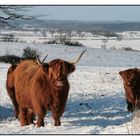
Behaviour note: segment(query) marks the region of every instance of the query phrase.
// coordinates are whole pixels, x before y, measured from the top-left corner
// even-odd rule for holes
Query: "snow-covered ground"
[[[21,127],[19,121],[13,117],[13,107],[11,102],[7,94],[5,86],[6,75],[9,64],[0,63],[0,134],[129,134],[140,133],[136,127],[138,123],[139,119],[133,119],[133,115],[127,112],[124,91],[121,78],[118,73],[121,70],[126,69],[132,67],[140,67],[140,52],[127,51],[119,50],[107,50],[91,48],[87,48],[87,52],[83,56],[80,61],[78,65],[76,71],[69,76],[69,80],[71,87],[65,112],[61,118],[62,124],[60,127],[53,126],[53,120],[50,112],[46,115],[45,120],[45,127],[37,128],[32,125]],[[4,55],[6,53],[14,54],[18,55],[22,55],[22,49],[28,46],[35,48],[39,51],[41,55],[41,60],[46,54],[50,54],[49,55],[46,61],[49,61],[56,58],[59,58],[67,60],[72,60],[76,58],[79,53],[86,48],[78,47],[72,47],[56,45],[36,45],[24,43],[4,43],[0,42],[0,55]]]
[[[125,47],[131,48],[135,50],[140,50],[140,45],[139,47],[140,41],[140,39],[127,39],[119,40],[121,41],[114,39],[116,40],[112,40],[110,38],[106,44],[106,48],[111,49],[120,49],[127,48]],[[98,40],[98,39],[96,40],[75,40],[78,41],[80,43],[81,43],[86,46],[92,48],[100,48],[104,45],[103,40]]]

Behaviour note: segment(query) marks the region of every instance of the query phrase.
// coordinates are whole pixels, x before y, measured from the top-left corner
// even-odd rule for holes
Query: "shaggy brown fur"
[[[14,82],[14,70],[15,70],[17,65],[13,65],[9,67],[11,68],[8,69],[7,75],[6,86],[7,92],[10,98],[11,99],[14,106],[15,112],[15,117],[18,118],[19,111],[18,108],[18,104],[15,97],[15,93]]]
[[[67,100],[69,89],[69,83],[67,78],[69,74],[75,70],[75,65],[70,63],[69,62],[58,59],[57,59],[45,64],[39,64],[35,61],[31,60],[27,60],[23,61],[19,64],[18,65],[14,71],[14,81],[16,97],[17,101],[19,105],[20,115],[20,119],[21,125],[26,125],[28,124],[28,120],[27,113],[29,109],[33,114],[33,112],[38,115],[37,125],[38,127],[43,126],[44,126],[44,118],[48,110],[52,111],[52,115],[55,121],[55,126],[57,126],[61,125],[60,118],[64,112],[65,106]]]
[[[140,70],[136,68],[132,69],[130,69],[122,71],[119,72],[119,73],[121,76],[123,80],[125,92],[127,104],[127,108],[129,112],[130,111],[133,112],[135,108],[140,108]]]
[[[19,114],[19,107],[18,103],[16,99],[15,90],[14,76],[14,72],[17,66],[18,65],[12,65],[8,70],[7,75],[6,86],[7,92],[10,97],[10,98],[12,101],[15,111],[15,117],[18,118]],[[33,123],[34,118],[35,120],[35,116],[33,112],[33,110],[32,112],[29,108],[27,111],[27,118],[28,118],[27,120],[28,124],[29,124]],[[31,64],[32,66],[32,63]],[[26,66],[27,68],[27,65]]]

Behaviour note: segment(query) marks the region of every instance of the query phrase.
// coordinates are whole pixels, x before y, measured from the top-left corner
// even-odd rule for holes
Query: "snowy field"
[[[140,45],[140,31],[130,31],[118,32],[114,32],[118,35],[120,35],[120,39],[118,39],[115,37],[110,37],[108,38],[104,36],[100,35],[93,34],[90,32],[81,32],[81,35],[79,35],[76,31],[72,31],[71,34],[71,41],[76,41],[82,44],[87,47],[94,48],[101,48],[104,44],[109,49],[121,49],[126,47],[131,48],[135,50],[140,50],[139,43]],[[9,30],[1,29],[0,32],[0,40],[3,38],[2,35],[13,35],[13,41],[18,42],[23,42],[35,44],[46,44],[48,41],[53,40],[60,40],[61,37],[67,36],[64,32],[63,34],[61,33],[56,31],[52,33],[46,30],[45,32],[44,29],[40,28],[39,29],[35,31],[35,28],[31,28],[33,29],[23,30]],[[106,43],[103,42],[106,41]]]
[[[139,118],[133,118],[134,114],[128,113],[126,107],[124,92],[122,81],[118,73],[121,69],[122,70],[129,68],[140,67],[140,52],[127,51],[119,50],[107,50],[91,48],[87,48],[87,52],[83,56],[80,61],[77,67],[76,71],[69,76],[69,80],[71,87],[69,94],[68,101],[66,107],[65,112],[61,118],[62,125],[58,127],[53,126],[53,120],[50,112],[46,115],[45,120],[45,127],[35,128],[34,125],[25,126],[21,127],[19,121],[13,117],[13,113],[14,113],[12,104],[7,94],[5,87],[5,83],[7,70],[10,65],[2,63],[0,65],[0,130],[0,134],[93,134],[139,134],[140,130],[137,129],[140,122]],[[56,58],[59,58],[67,60],[73,60],[86,48],[82,47],[72,47],[56,45],[36,45],[24,43],[4,43],[0,42],[0,55],[11,54],[22,55],[22,50],[28,46],[38,49],[42,60],[46,54],[50,54],[49,55],[46,62]]]

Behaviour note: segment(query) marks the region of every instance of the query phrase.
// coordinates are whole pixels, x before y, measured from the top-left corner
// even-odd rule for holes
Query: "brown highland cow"
[[[122,71],[119,72],[120,76],[122,77],[125,91],[126,99],[127,103],[127,107],[128,111],[133,112],[135,108],[136,109],[139,109],[140,107],[140,69],[134,68],[135,69],[130,69]]]
[[[59,126],[61,125],[60,118],[64,112],[70,86],[68,80],[67,76],[75,70],[75,65],[80,59],[83,54],[86,50],[81,53],[81,54],[75,62],[70,62],[59,59],[54,60],[48,63],[42,63],[38,61],[34,60],[25,60],[18,64],[14,70],[13,73],[13,77],[15,94],[18,107],[20,114],[19,114],[21,125],[27,125],[33,122],[32,118],[34,113],[38,116],[37,125],[37,127],[44,126],[44,118],[47,112],[47,111],[51,111],[53,117],[55,121],[55,126]],[[7,78],[9,76],[9,72],[8,74]],[[8,84],[8,79],[7,82]]]

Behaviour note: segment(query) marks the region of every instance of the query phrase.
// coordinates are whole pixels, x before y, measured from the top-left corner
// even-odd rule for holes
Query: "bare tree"
[[[66,32],[67,36],[67,40],[71,41],[72,35],[72,31],[70,30]]]
[[[42,28],[44,29],[40,31],[40,32],[45,39],[47,36],[47,32],[46,28]]]
[[[55,30],[54,29],[50,29],[49,31],[51,34],[51,38],[53,41]]]
[[[123,35],[119,34],[118,36],[117,34],[117,40],[120,41],[123,39]]]
[[[108,38],[104,39],[102,39],[103,46],[102,44],[101,46],[102,49],[107,49]]]
[[[36,17],[28,15],[23,14],[24,11],[27,11],[30,6],[10,6],[6,5],[8,6],[0,6],[0,26],[9,25],[7,26],[14,27],[14,25],[12,25],[12,21],[14,21],[18,19],[19,20],[36,20]]]

